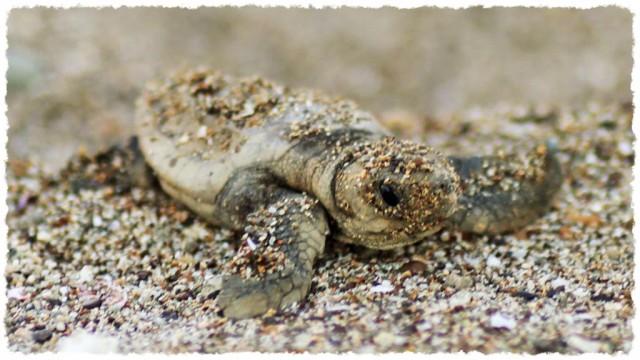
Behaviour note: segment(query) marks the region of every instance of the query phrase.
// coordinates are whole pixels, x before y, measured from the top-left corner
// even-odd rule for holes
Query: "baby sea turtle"
[[[225,265],[221,291],[217,300],[225,315],[234,318],[246,318],[281,309],[304,298],[310,289],[314,260],[324,251],[326,237],[375,249],[389,249],[414,243],[443,229],[453,229],[475,233],[496,234],[522,227],[543,214],[562,183],[562,173],[553,151],[544,145],[522,154],[479,157],[448,157],[425,145],[396,139],[378,124],[371,114],[358,109],[353,102],[334,98],[315,91],[292,89],[259,77],[241,79],[208,70],[183,70],[163,81],[150,84],[137,103],[136,126],[140,147],[148,164],[154,171],[164,191],[212,224],[243,232],[241,244],[235,256]]]

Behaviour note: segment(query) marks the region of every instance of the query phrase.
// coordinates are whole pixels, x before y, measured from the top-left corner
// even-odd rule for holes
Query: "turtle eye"
[[[388,205],[392,207],[394,207],[399,204],[399,200],[398,196],[394,193],[393,188],[387,185],[384,184],[380,186],[379,191],[382,198],[384,202]]]

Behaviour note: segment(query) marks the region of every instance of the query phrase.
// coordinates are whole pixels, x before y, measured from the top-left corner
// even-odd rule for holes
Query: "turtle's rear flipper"
[[[561,167],[555,155],[555,150],[550,146],[541,145],[526,154],[483,157],[450,157],[450,161],[460,176],[462,193],[459,197],[456,211],[450,219],[450,228],[474,233],[495,234],[515,230],[532,222],[543,214],[548,208],[554,196],[561,187],[563,180]]]
[[[145,160],[144,156],[140,149],[137,136],[132,136],[127,141],[122,148],[125,159],[124,168],[127,174],[125,175],[126,179],[131,185],[143,188],[146,188],[158,186],[157,178]]]
[[[94,155],[81,154],[71,159],[61,174],[62,179],[68,179],[72,189],[75,193],[81,189],[93,189],[105,186],[113,186],[117,192],[127,191],[132,187],[141,187],[145,188],[156,186],[156,180],[151,170],[146,163],[138,145],[138,138],[133,136],[124,142],[111,147]]]

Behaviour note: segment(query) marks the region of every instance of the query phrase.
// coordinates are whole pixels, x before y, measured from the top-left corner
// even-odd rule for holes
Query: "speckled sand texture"
[[[108,185],[73,192],[79,171],[53,175],[41,173],[36,166],[13,160],[7,167],[9,192],[7,280],[8,304],[5,321],[10,350],[28,352],[55,350],[186,352],[268,351],[353,352],[361,353],[399,351],[424,352],[459,351],[503,352],[629,352],[631,345],[633,247],[631,197],[631,167],[634,161],[630,105],[587,105],[573,108],[507,107],[467,111],[451,117],[434,119],[405,114],[381,118],[395,130],[421,129],[415,137],[448,154],[491,154],[500,149],[519,152],[537,142],[554,141],[567,176],[563,187],[551,211],[539,221],[517,233],[491,237],[444,232],[415,245],[389,252],[373,252],[332,242],[318,263],[307,302],[280,315],[272,314],[244,321],[229,321],[219,315],[216,300],[220,288],[219,265],[235,255],[234,234],[206,225],[159,191],[134,189],[116,179]],[[82,173],[101,182],[110,171],[84,162]]]

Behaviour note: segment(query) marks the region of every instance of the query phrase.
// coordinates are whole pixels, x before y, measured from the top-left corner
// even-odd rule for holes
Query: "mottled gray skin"
[[[480,233],[495,234],[519,228],[533,221],[545,211],[562,182],[561,170],[553,153],[542,146],[524,155],[464,158],[447,157],[423,145],[394,139],[378,125],[372,115],[357,109],[353,103],[306,90],[292,90],[260,78],[238,79],[205,70],[181,72],[161,83],[151,84],[138,102],[136,124],[141,150],[164,190],[212,224],[244,232],[239,252],[226,267],[221,293],[216,301],[228,317],[237,318],[257,316],[271,309],[278,311],[304,298],[309,291],[314,261],[323,251],[327,234],[336,240],[377,249],[387,249],[414,243],[444,228]]]

